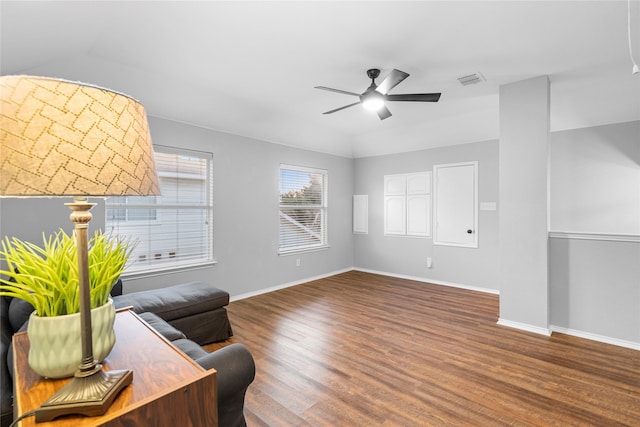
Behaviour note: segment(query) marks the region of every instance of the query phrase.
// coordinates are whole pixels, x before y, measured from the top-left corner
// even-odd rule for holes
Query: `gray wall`
[[[501,202],[498,195],[498,171],[499,143],[495,140],[386,156],[350,159],[286,147],[150,117],[152,136],[155,143],[214,152],[215,250],[218,263],[212,267],[127,281],[128,291],[160,287],[191,280],[206,280],[228,290],[232,296],[241,296],[331,273],[352,267],[470,287],[497,290],[500,282],[500,260],[497,211],[479,211],[479,249],[433,246],[431,239],[389,237],[383,236],[383,175],[430,170],[436,164],[477,160],[479,164],[479,202]],[[636,233],[628,242],[558,238],[549,238],[549,291],[550,323],[554,329],[640,347],[640,242]],[[589,224],[610,224],[620,215],[632,215],[638,204],[638,181],[632,178],[640,175],[640,121],[606,126],[551,133],[551,225],[561,224],[556,191],[581,194],[588,199],[574,199],[571,204],[587,208],[600,199],[591,199],[588,181],[573,178],[566,170],[600,170],[598,185],[600,193],[628,191],[627,203],[617,204],[614,209],[604,209],[609,203],[600,203],[601,218],[590,215]],[[277,197],[278,167],[281,162],[329,169],[329,238],[331,249],[290,256],[277,256]],[[42,242],[42,232],[51,233],[62,227],[68,231],[72,229],[64,199],[0,199],[0,236],[15,236],[29,241]],[[369,194],[369,235],[352,235],[352,194]],[[104,203],[97,198],[91,229],[104,226]],[[580,232],[603,233],[612,229],[592,226]],[[426,268],[427,256],[433,257],[433,269]],[[301,267],[295,267],[295,258],[301,258]],[[571,222],[570,214],[561,220]]]
[[[543,270],[541,307],[532,316],[542,318],[542,323],[522,323],[534,330],[555,330],[640,349],[640,235],[634,231],[640,224],[640,216],[636,214],[640,201],[640,121],[549,133],[550,227],[559,235],[548,240],[546,227],[538,232],[537,239],[549,243],[544,252],[549,271]],[[433,246],[431,239],[393,237],[383,236],[383,176],[387,174],[406,173],[428,170],[435,164],[479,160],[479,202],[504,202],[498,196],[498,140],[400,154],[356,159],[354,194],[367,194],[369,198],[369,235],[354,234],[355,268],[469,287],[500,290],[500,272],[501,259],[498,240],[498,213],[494,211],[479,211],[479,249]],[[524,277],[530,273],[527,269],[516,271],[512,289],[517,293]],[[623,232],[629,236],[613,236],[627,241],[600,240],[601,233]],[[592,178],[576,175],[574,171],[597,171],[597,183]],[[547,175],[542,164],[538,183],[546,187]],[[546,224],[546,205],[543,201],[538,217]],[[433,257],[433,269],[427,269],[426,257]],[[512,256],[522,257],[524,252],[516,248]],[[621,228],[619,218],[626,218],[627,228]],[[581,206],[580,211],[567,209],[568,205]],[[583,232],[577,237],[563,232]],[[595,190],[602,198],[595,196],[589,189]],[[590,227],[577,227],[588,222]]]
[[[162,145],[182,147],[214,153],[214,250],[217,264],[211,267],[126,280],[125,292],[161,287],[192,280],[208,281],[228,291],[233,296],[254,293],[266,288],[275,287],[350,268],[353,264],[353,241],[351,237],[351,196],[353,192],[353,159],[298,149],[218,132],[161,119],[149,117],[153,143]],[[280,163],[285,163],[327,169],[329,176],[329,249],[286,256],[278,256],[278,184]],[[42,242],[42,230],[50,233],[61,227],[70,230],[67,208],[62,205],[66,199],[35,200],[3,199],[1,207],[0,234],[37,242]],[[93,209],[92,229],[104,228],[104,202]],[[296,267],[296,258],[302,262]]]
[[[256,292],[268,288],[348,268],[353,265],[353,243],[350,236],[351,222],[351,210],[350,197],[353,191],[353,160],[346,158],[273,144],[154,118],[150,118],[150,126],[154,143],[214,152],[214,250],[217,264],[209,269],[128,281],[137,290],[191,280],[207,280],[229,291],[232,296]],[[278,184],[280,163],[327,169],[329,177],[329,249],[288,256],[278,256]],[[301,260],[300,267],[296,267],[296,258]]]
[[[640,235],[640,121],[610,125],[556,132],[551,135],[551,160],[550,164],[551,184],[550,190],[551,204],[551,231],[604,233]]]
[[[43,234],[48,235],[55,234],[61,227],[68,233],[72,232],[74,227],[69,217],[71,212],[64,204],[74,200],[71,198],[59,197],[61,198],[0,198],[0,235],[3,239],[7,236],[11,238],[15,237],[19,239],[41,245],[43,241]],[[93,218],[89,225],[90,231],[104,224],[104,200],[95,198],[88,201],[98,204],[91,211]]]
[[[640,350],[640,241],[630,242],[554,237],[550,239],[550,265],[551,329],[636,348]]]
[[[559,132],[551,134],[551,228],[553,232],[549,244],[550,321],[552,329],[629,346],[640,349],[640,121]]]
[[[383,175],[428,171],[432,171],[433,165],[469,161],[478,161],[478,194],[480,202],[498,202],[498,140],[488,141],[419,151],[408,153],[355,159],[355,194],[368,194],[369,214],[369,234],[355,234],[355,267],[363,269],[447,283],[459,286],[496,290],[498,281],[498,211],[479,211],[478,245],[478,249],[433,245],[432,238],[399,237],[385,236],[383,232],[384,205],[383,192]],[[427,269],[427,256],[433,259],[433,268]]]

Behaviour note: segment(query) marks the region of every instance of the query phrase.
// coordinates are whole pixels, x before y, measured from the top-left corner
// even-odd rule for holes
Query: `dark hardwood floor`
[[[249,426],[591,426],[640,425],[640,351],[605,344],[560,334],[547,337],[497,325],[499,296],[360,272],[353,271],[281,290],[233,302],[228,307],[235,336],[227,342],[242,342],[249,348],[256,361],[257,375],[246,396],[245,414]],[[204,347],[211,352],[221,344]]]

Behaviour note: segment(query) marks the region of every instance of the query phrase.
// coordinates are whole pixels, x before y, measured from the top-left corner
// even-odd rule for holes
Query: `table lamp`
[[[0,81],[0,197],[73,197],[74,202],[65,204],[70,208],[77,248],[81,328],[82,361],[72,380],[42,405],[36,412],[36,422],[48,421],[62,415],[77,414],[92,416],[104,414],[120,391],[132,382],[132,370],[105,371],[94,359],[90,310],[88,244],[88,225],[92,217],[90,210],[96,203],[88,203],[87,196],[159,195],[159,189],[146,113],[140,103],[125,95],[91,85],[46,77],[20,76],[1,76]]]

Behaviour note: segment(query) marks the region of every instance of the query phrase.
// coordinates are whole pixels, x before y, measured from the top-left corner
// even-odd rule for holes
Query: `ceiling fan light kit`
[[[375,90],[370,92],[366,95],[361,96],[362,105],[366,110],[375,112],[381,109],[385,105],[384,96]]]
[[[315,88],[359,97],[360,101],[350,104],[328,111],[322,114],[331,114],[344,109],[360,104],[367,110],[377,112],[381,121],[393,115],[385,105],[387,101],[439,102],[438,101],[442,93],[400,94],[390,95],[386,93],[392,89],[409,76],[409,74],[394,68],[386,78],[377,86],[375,80],[380,74],[380,69],[369,69],[366,74],[372,81],[370,86],[361,94],[322,86],[316,86]]]

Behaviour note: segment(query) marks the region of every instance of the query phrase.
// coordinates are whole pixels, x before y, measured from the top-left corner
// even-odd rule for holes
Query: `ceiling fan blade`
[[[386,95],[384,100],[391,101],[405,101],[428,102],[438,102],[438,101],[442,93],[428,93],[424,94],[404,94]]]
[[[337,89],[321,86],[316,86],[313,88],[324,90],[340,93],[348,95],[357,96],[358,96],[359,98],[360,94],[352,92],[345,91]]]
[[[393,69],[389,75],[377,86],[376,90],[384,95],[390,90],[396,86],[405,79],[409,76],[409,74],[399,70]]]
[[[391,112],[389,110],[386,106],[384,106],[378,110],[377,113],[381,121],[387,118],[392,116]]]
[[[336,108],[336,109],[325,112],[322,114],[331,114],[344,109],[360,104],[359,100],[358,102],[353,103],[342,107]]]

